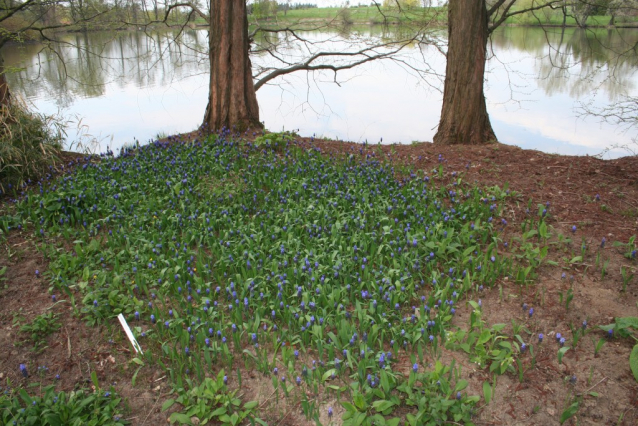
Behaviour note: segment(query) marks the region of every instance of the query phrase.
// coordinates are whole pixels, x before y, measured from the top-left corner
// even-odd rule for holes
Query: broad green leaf
[[[489,404],[491,400],[492,396],[492,388],[489,382],[487,382],[487,381],[483,383],[483,389],[484,397],[486,404]]]
[[[374,409],[378,411],[379,412],[383,412],[395,405],[395,403],[391,401],[385,400],[377,400],[379,401],[374,401],[372,405]]]
[[[170,415],[169,420],[172,423],[177,422],[180,424],[184,424],[191,425],[192,423],[189,416],[186,415],[181,413],[175,412]]]
[[[579,401],[577,401],[573,403],[565,410],[564,410],[560,417],[559,421],[561,425],[576,414],[579,408]]]
[[[163,403],[161,407],[161,411],[165,411],[173,405],[174,405],[175,401],[174,399],[168,399]]]
[[[460,391],[464,390],[468,385],[468,382],[465,380],[459,380],[456,384],[455,389],[457,392]]]
[[[631,327],[637,330],[638,330],[638,317],[622,317],[620,318],[616,318],[616,323],[619,329],[621,329]]]
[[[99,383],[97,377],[96,371],[92,371],[91,374],[91,378],[92,382],[96,389],[99,389]]]
[[[629,360],[630,367],[635,378],[637,382],[638,380],[638,344],[633,347],[633,348],[630,355]]]
[[[249,401],[244,405],[244,409],[249,410],[250,410],[258,406],[259,405],[258,401]]]

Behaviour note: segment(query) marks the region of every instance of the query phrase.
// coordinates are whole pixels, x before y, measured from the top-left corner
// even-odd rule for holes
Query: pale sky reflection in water
[[[10,77],[10,84],[42,112],[53,113],[60,109],[66,115],[80,115],[92,134],[102,140],[99,151],[104,151],[107,145],[114,150],[136,138],[143,143],[161,133],[169,134],[193,130],[201,123],[208,93],[207,63],[199,53],[188,52],[187,59],[178,60],[168,55],[166,60],[158,62],[152,57],[137,58],[134,53],[148,49],[149,43],[139,34],[125,36],[125,45],[110,40],[104,56],[111,58],[92,63],[77,53],[69,53],[67,67],[89,75],[61,84],[53,61],[43,61],[38,75],[37,57],[13,47],[3,51],[7,65],[18,65],[20,56],[33,66]],[[575,118],[578,102],[604,106],[621,94],[636,95],[635,57],[622,64],[620,81],[610,81],[589,72],[605,61],[605,56],[595,51],[587,58],[573,33],[566,48],[574,50],[582,62],[564,71],[550,68],[540,37],[533,29],[509,29],[495,36],[493,48],[497,58],[489,61],[486,89],[490,119],[500,142],[552,153],[594,155],[613,145],[631,144],[634,134],[591,118]],[[361,142],[406,143],[432,140],[440,113],[442,94],[392,62],[378,62],[338,74],[341,86],[332,83],[333,74],[317,73],[313,77],[303,73],[288,76],[282,84],[268,85],[259,90],[260,116],[269,130],[299,130],[300,134]],[[441,74],[446,70],[443,56],[426,47],[425,56],[429,64]],[[201,44],[206,40],[206,31],[192,31],[189,36]],[[614,150],[607,157],[626,155],[626,151]],[[440,80],[431,77],[429,84],[442,88]],[[259,63],[264,60],[258,57],[252,61]],[[79,83],[84,77],[90,84]],[[134,69],[138,62],[141,70]]]

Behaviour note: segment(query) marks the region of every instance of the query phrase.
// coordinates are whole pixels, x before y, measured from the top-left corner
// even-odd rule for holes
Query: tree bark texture
[[[447,60],[442,111],[437,133],[434,137],[434,143],[443,145],[458,144],[482,144],[496,141],[496,137],[492,129],[487,111],[484,93],[484,76],[488,35],[488,18],[485,0],[450,0],[448,8],[448,43]]]
[[[211,131],[216,131],[223,128],[236,129],[242,131],[249,127],[254,128],[261,128],[257,99],[252,76],[252,68],[249,56],[250,41],[248,37],[248,26],[246,6],[246,0],[213,0],[211,4],[211,11],[209,41],[210,71],[209,100],[204,119],[204,124]]]

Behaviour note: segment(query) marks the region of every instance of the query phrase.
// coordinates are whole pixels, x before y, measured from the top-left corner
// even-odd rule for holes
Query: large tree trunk
[[[448,12],[448,43],[447,60],[442,111],[437,133],[434,137],[434,144],[482,144],[496,141],[496,137],[492,129],[486,107],[484,92],[484,77],[488,31],[488,20],[485,0],[450,0]]]
[[[209,99],[204,118],[204,124],[211,132],[225,128],[230,129],[234,128],[241,131],[249,127],[256,128],[262,128],[259,118],[259,110],[252,75],[252,69],[249,57],[249,46],[247,13],[245,0],[216,0],[211,2],[209,41],[210,71]]]

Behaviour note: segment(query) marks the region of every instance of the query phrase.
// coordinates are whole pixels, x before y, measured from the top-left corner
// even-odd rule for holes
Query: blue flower
[[[28,372],[25,364],[21,364],[20,363],[19,368],[22,374],[25,378],[28,377]]]
[[[414,365],[413,363],[412,369],[414,373],[417,373],[418,371],[418,365],[416,362]]]

